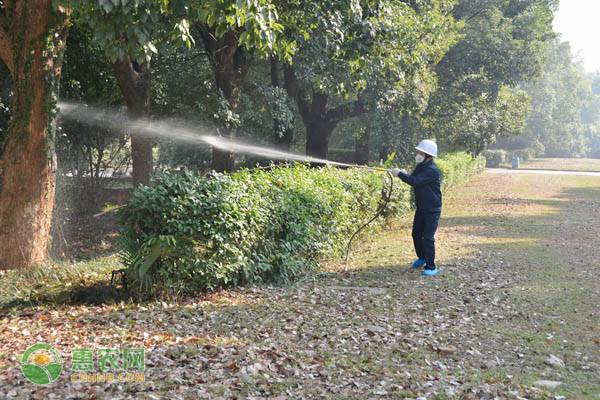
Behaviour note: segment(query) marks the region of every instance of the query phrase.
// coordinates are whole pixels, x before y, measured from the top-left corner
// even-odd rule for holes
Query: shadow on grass
[[[38,293],[30,297],[17,297],[7,301],[0,302],[0,314],[5,314],[12,310],[22,310],[35,307],[44,306],[83,305],[95,305],[112,304],[123,301],[131,301],[135,298],[122,289],[111,286],[109,282],[102,281],[93,283],[89,285],[76,286],[71,288],[51,293]]]

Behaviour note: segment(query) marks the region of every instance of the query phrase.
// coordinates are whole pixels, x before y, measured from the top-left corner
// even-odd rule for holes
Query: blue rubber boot
[[[412,268],[417,269],[424,266],[426,264],[426,260],[421,258],[420,258],[416,260],[412,263]]]
[[[425,268],[424,270],[423,268],[422,275],[425,276],[434,276],[438,274],[438,270],[437,268],[433,269],[429,269]]]

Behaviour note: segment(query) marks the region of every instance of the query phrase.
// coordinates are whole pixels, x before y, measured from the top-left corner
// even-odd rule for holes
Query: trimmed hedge
[[[533,159],[536,157],[536,153],[535,149],[531,148],[525,148],[523,149],[515,150],[511,152],[511,159],[515,156],[519,157],[521,161],[525,161]]]
[[[122,227],[120,237],[122,259],[127,268],[127,277],[130,287],[145,292],[166,292],[185,293],[247,282],[270,281],[290,282],[316,265],[319,257],[340,255],[350,235],[373,215],[380,201],[384,182],[380,174],[360,169],[313,168],[297,165],[275,167],[271,170],[240,171],[229,175],[218,174],[208,177],[187,173],[180,175],[163,175],[157,179],[152,187],[141,187],[135,191],[129,203],[118,211],[118,218]],[[472,159],[467,153],[449,155],[437,161],[443,174],[445,190],[483,168],[484,158]],[[409,187],[394,180],[394,194],[387,217],[404,214],[411,208]]]
[[[480,155],[474,159],[467,153],[451,153],[435,161],[443,176],[442,189],[444,191],[461,182],[473,175],[484,171],[486,164],[486,159]]]
[[[486,159],[486,167],[490,168],[494,168],[498,167],[502,164],[508,160],[508,156],[506,150],[485,150],[480,154]]]

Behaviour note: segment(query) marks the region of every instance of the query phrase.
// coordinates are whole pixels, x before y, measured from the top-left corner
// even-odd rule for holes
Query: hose
[[[393,184],[394,178],[390,170],[379,168],[369,167],[365,167],[373,170],[382,170],[386,172],[386,175],[389,180],[389,184],[387,187],[384,182],[382,190],[382,197],[379,204],[376,212],[372,218],[361,226],[359,228],[350,238],[347,244],[346,248],[346,252],[345,261],[346,267],[348,267],[348,261],[352,242],[357,235],[361,232],[380,216],[384,213],[391,200],[392,195],[393,191]]]

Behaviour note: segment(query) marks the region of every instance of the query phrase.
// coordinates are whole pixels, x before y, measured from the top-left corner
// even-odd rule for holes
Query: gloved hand
[[[393,176],[397,177],[401,174],[399,173],[407,174],[407,171],[403,169],[394,168],[391,172],[392,172]]]

